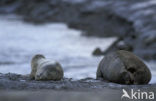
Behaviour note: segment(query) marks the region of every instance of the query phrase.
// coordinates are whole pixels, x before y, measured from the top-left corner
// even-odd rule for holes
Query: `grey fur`
[[[97,75],[97,79],[102,79],[117,83],[122,84],[148,84],[151,79],[151,73],[147,66],[143,63],[143,61],[136,56],[134,54],[127,51],[120,50],[109,54],[104,57],[101,61],[98,67],[96,77]]]

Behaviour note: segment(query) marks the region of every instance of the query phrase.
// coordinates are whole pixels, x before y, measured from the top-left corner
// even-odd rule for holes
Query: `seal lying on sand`
[[[96,77],[97,75],[97,79],[102,79],[107,80],[111,82],[122,84],[148,84],[151,79],[151,73],[147,66],[136,56],[134,54],[127,51],[120,50],[109,54],[104,57],[101,61],[98,67]]]
[[[37,54],[39,55],[35,55],[32,59],[31,64],[31,72],[30,77],[31,79],[40,80],[61,80],[63,77],[63,70],[60,64],[56,62],[46,59],[43,55]]]

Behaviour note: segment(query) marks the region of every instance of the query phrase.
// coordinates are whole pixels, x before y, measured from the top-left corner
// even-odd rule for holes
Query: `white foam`
[[[134,4],[131,8],[131,9],[136,10],[137,9],[141,9],[154,5],[156,5],[156,0],[147,0],[147,1],[140,3],[140,2],[136,4]]]
[[[152,62],[145,62],[147,66],[148,66],[151,71],[152,75],[152,80],[151,78],[150,84],[156,83],[156,65],[155,61],[150,61]]]

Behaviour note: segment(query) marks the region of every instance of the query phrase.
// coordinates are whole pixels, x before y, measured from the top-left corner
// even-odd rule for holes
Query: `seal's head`
[[[48,64],[37,70],[35,78],[35,80],[61,80],[63,77],[63,70],[60,64],[56,62],[57,63],[52,64]]]
[[[122,72],[120,77],[122,78],[121,81],[122,79],[121,83],[126,84],[137,84],[135,85],[140,84],[146,84],[150,81],[151,75],[149,71],[147,69],[145,72],[145,69],[138,69],[135,67],[131,67],[129,68],[123,72]],[[149,75],[144,75],[147,74]]]
[[[120,74],[120,80],[119,81],[120,81],[119,83],[122,83],[122,84],[128,84],[129,85],[129,84],[134,84],[134,78],[133,75],[129,71],[125,71]],[[120,80],[121,80],[121,81]]]
[[[33,68],[36,68],[38,63],[38,60],[46,58],[42,55],[40,54],[35,55],[32,59],[31,64],[32,69]]]
[[[127,81],[127,80],[129,81],[128,84],[148,84],[151,79],[151,73],[149,69],[146,65],[147,64],[144,64],[142,60],[138,57],[132,53],[127,51],[126,51],[121,50],[117,52],[125,67],[126,74],[127,76],[129,78],[126,78],[126,76],[123,76],[124,80]]]
[[[45,58],[42,54],[38,54],[36,55],[32,58],[32,62],[35,62],[39,60],[40,59]]]
[[[31,69],[30,78],[33,79],[35,78],[36,73],[38,65],[38,61],[41,59],[42,59],[46,58],[42,55],[40,54],[38,54],[34,56],[31,61]]]

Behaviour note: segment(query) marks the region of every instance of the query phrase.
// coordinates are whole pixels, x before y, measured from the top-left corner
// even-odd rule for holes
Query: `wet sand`
[[[119,90],[105,88],[103,91],[88,91],[90,92],[86,91],[57,91],[51,90],[45,91],[47,90],[35,91],[0,91],[0,101],[120,101],[121,91]]]
[[[78,91],[64,90],[55,91],[53,90],[49,90],[31,91],[30,90],[24,91],[0,91],[0,101],[134,101],[134,100],[126,98],[121,99],[122,93],[123,95],[122,89],[114,89],[108,88],[104,88],[100,90],[85,90],[81,91],[77,90]],[[149,89],[145,89],[144,91],[150,91]],[[148,101],[144,99],[140,101]],[[155,89],[153,89],[154,91],[155,93]],[[141,100],[137,100],[135,101],[139,101]]]

